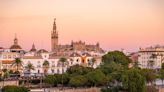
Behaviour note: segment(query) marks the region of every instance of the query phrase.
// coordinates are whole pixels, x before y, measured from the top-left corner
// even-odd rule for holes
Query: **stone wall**
[[[18,82],[16,81],[1,81],[0,83],[0,87],[2,87],[8,85],[17,85]]]

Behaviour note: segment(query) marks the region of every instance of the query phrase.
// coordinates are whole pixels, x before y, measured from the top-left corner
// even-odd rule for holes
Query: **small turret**
[[[37,51],[33,42],[32,49],[29,51],[34,52],[36,52]]]

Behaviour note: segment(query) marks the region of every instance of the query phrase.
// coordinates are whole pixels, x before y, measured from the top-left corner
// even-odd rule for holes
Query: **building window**
[[[28,61],[28,65],[29,64],[32,62]]]
[[[16,55],[13,55],[13,58],[16,58]]]
[[[60,72],[60,70],[58,68],[57,71],[58,75]]]
[[[75,60],[78,62],[79,62],[79,59]]]
[[[54,73],[54,69],[50,70],[53,72],[51,73]]]
[[[2,57],[5,59],[8,57],[5,55]]]
[[[8,59],[11,59],[11,55],[8,55]]]
[[[62,73],[64,73],[64,69],[62,69]]]
[[[38,68],[42,67],[40,66],[42,65],[37,65]]]
[[[40,70],[38,70],[38,73],[40,73]]]

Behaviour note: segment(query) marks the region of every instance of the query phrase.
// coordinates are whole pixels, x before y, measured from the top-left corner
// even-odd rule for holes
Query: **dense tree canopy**
[[[53,86],[55,83],[56,85],[56,81],[57,81],[55,76],[53,75],[46,75],[44,79],[44,82]]]
[[[89,72],[86,76],[88,79],[88,81],[92,86],[101,85],[105,84],[107,80],[107,78],[103,72],[99,70],[94,70],[96,71]]]
[[[129,70],[124,74],[123,81],[123,86],[128,89],[128,92],[145,92],[145,80],[140,71],[141,70],[135,69],[131,69]]]
[[[25,87],[13,86],[6,86],[2,88],[2,92],[29,92],[29,89]]]
[[[67,71],[67,73],[71,74],[72,76],[79,75],[84,75],[92,71],[94,69],[90,67],[85,67],[78,65],[73,65],[75,66],[71,66]]]
[[[154,70],[146,69],[141,69],[137,67],[129,68],[128,66],[131,61],[128,57],[121,52],[117,51],[111,51],[113,52],[109,52],[105,55],[102,58],[103,63],[98,68],[94,69],[90,67],[83,67],[85,66],[76,65],[72,66],[67,69],[66,73],[61,74],[57,74],[46,76],[45,81],[45,82],[56,86],[58,84],[64,84],[64,86],[79,87],[84,87],[99,86],[103,86],[105,87],[104,92],[117,92],[120,90],[122,90],[128,92],[144,92],[145,90],[145,82],[150,83],[151,83],[155,80],[157,76],[155,71]],[[164,71],[161,70],[159,73],[161,79],[164,75]]]
[[[70,86],[77,87],[85,86],[86,85],[88,80],[87,79],[85,76],[81,75],[77,76],[75,76],[70,79],[69,84]]]
[[[155,71],[156,70],[148,69],[143,69],[142,72],[142,74],[145,78],[147,83],[151,83],[152,85],[152,82],[156,79],[157,75]]]
[[[125,66],[129,66],[128,65],[131,61],[123,52],[117,51],[111,51],[113,52],[108,52],[107,54],[102,57],[102,61],[106,63],[114,62],[117,63],[121,64]]]

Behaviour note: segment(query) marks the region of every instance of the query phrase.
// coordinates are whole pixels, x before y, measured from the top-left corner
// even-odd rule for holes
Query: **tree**
[[[15,60],[12,65],[12,66],[16,66],[16,70],[19,71],[19,67],[23,66],[22,65],[22,60],[21,62],[20,58],[15,58]]]
[[[129,58],[129,57],[126,56],[123,52],[117,51],[111,51],[113,52],[108,52],[106,55],[102,56],[102,60],[105,64],[109,63],[114,62],[118,64],[120,64],[126,67],[128,67],[128,66],[131,61]]]
[[[13,86],[6,86],[2,88],[2,92],[29,92],[29,89],[25,87]]]
[[[65,65],[65,62],[68,60],[64,57],[62,57],[58,60],[62,63],[62,67],[66,66]]]
[[[93,57],[90,61],[89,59],[88,65],[92,67],[93,67],[96,61],[95,57],[94,59]]]
[[[44,79],[44,82],[50,85],[51,86],[55,85],[57,81],[56,82],[56,77],[53,75],[46,75]]]
[[[138,69],[132,69],[128,70],[125,76],[127,77],[124,77],[125,81],[123,81],[123,86],[125,86],[125,88],[128,88],[128,92],[145,92],[145,80],[141,73]]]
[[[140,65],[138,61],[135,61],[133,64],[134,69],[135,68],[139,68],[139,64]]]
[[[60,58],[59,60],[62,64],[62,75],[64,71],[63,67],[65,66],[65,62],[68,60],[64,57]],[[63,88],[63,74],[62,76],[62,90]]]
[[[67,73],[68,73],[72,76],[80,75],[84,75],[88,73],[89,72],[93,71],[93,68],[89,67],[86,67],[78,65],[73,65],[75,66],[72,66],[67,69]]]
[[[164,71],[164,63],[162,63],[161,67]]]
[[[107,75],[108,74],[112,74],[110,73],[116,72],[121,70],[125,70],[124,69],[123,65],[115,63],[116,62],[112,62],[110,63],[106,63],[103,65],[101,65],[100,69]]]
[[[159,76],[162,81],[162,85],[163,85],[164,75],[164,70],[162,69],[160,69]]]
[[[2,76],[4,79],[8,77],[9,77],[9,71],[6,69],[1,70],[3,71]]]
[[[145,77],[147,83],[150,83],[152,85],[154,80],[155,80],[157,76],[155,70],[149,69],[142,69],[142,71],[141,71],[143,76]]]
[[[106,81],[107,85],[106,83],[107,87],[112,86],[114,85],[112,84],[111,84],[113,80],[112,76],[110,74],[106,75]]]
[[[26,67],[25,67],[28,71],[29,72],[31,73],[31,70],[35,70],[34,66],[32,65],[34,64],[28,63]]]
[[[107,80],[107,78],[104,73],[100,70],[97,70],[90,72],[87,74],[86,75],[86,76],[88,80],[89,85],[93,86],[104,85],[106,84]]]
[[[49,63],[46,59],[43,64],[43,69],[45,75],[48,71],[49,67]]]
[[[77,87],[81,87],[86,85],[87,83],[87,79],[82,75],[77,75],[79,76],[75,76],[70,79],[69,84],[70,86]]]
[[[26,67],[25,67],[30,74],[32,69],[33,71],[34,69],[34,68],[33,64],[29,63],[28,63]],[[28,86],[31,86],[29,84],[30,78],[28,78]]]

